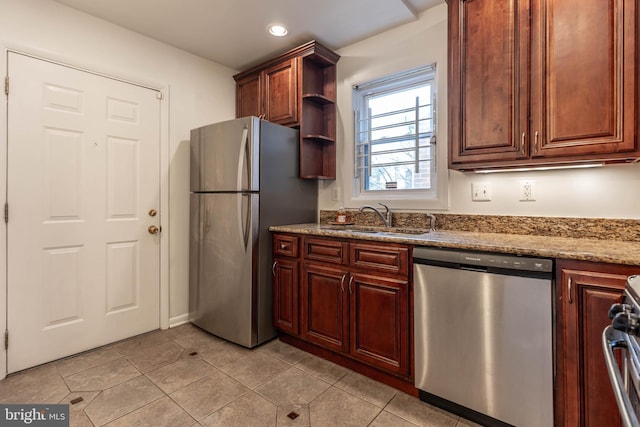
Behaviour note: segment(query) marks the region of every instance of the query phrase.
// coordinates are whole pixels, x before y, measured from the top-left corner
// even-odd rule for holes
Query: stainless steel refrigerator
[[[191,131],[190,219],[190,246],[189,309],[191,322],[217,336],[246,347],[253,347],[274,337],[272,309],[273,303],[272,281],[272,238],[268,228],[272,225],[315,222],[317,214],[317,182],[299,179],[299,135],[297,130],[268,122],[254,117],[246,117],[201,127]]]

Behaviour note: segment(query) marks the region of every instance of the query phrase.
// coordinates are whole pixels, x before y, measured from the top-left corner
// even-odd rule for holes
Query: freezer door
[[[259,191],[259,128],[260,120],[256,117],[247,117],[214,124],[191,130],[191,167],[190,190],[194,192],[212,192],[229,191],[233,192],[252,191]]]
[[[250,193],[209,193],[207,194],[191,194],[191,220],[190,289],[190,319],[194,324],[222,338],[247,347],[252,347],[256,341],[256,314],[255,305],[257,280],[256,267],[257,229],[258,195]]]

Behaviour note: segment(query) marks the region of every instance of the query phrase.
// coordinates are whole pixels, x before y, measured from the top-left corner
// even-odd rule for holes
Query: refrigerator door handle
[[[242,132],[241,143],[241,147],[239,152],[237,172],[237,191],[244,191],[249,190],[250,172],[249,158],[248,147],[248,129],[245,125]],[[247,175],[246,184],[247,182],[246,188],[243,188],[243,172],[246,171]]]
[[[251,193],[243,193],[241,197],[238,198],[238,215],[237,215],[240,234],[246,252],[248,246],[251,222]],[[243,211],[245,200],[247,205],[246,209]]]

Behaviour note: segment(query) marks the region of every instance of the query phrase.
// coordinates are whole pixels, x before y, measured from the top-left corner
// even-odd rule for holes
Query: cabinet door
[[[564,420],[557,423],[567,426],[620,426],[621,421],[606,368],[601,342],[603,329],[611,322],[608,318],[608,310],[613,303],[620,301],[626,281],[627,276],[640,270],[627,267],[605,266],[589,269],[594,271],[583,270],[584,266],[559,261],[557,266],[559,273],[558,281],[561,311],[558,321],[562,328],[561,340],[558,344],[558,364],[559,400],[556,405],[556,411],[564,411]]]
[[[353,274],[349,282],[351,339],[350,348],[350,355],[371,365],[392,373],[407,376],[409,363],[409,328],[408,321],[409,315],[408,282],[404,280],[397,280],[361,274]]]
[[[284,125],[292,125],[297,124],[298,120],[297,112],[298,108],[297,59],[293,58],[266,69],[264,72],[264,79],[265,91],[264,96],[266,119],[272,122]]]
[[[586,155],[593,159],[605,158],[607,153],[629,152],[636,149],[638,77],[637,48],[637,28],[638,2],[623,0],[610,1],[594,0],[543,0],[533,14],[532,85],[532,130],[534,134],[533,157],[577,156]]]
[[[529,15],[528,2],[514,0],[492,1],[468,0],[450,0],[449,5],[449,109],[450,165],[478,162],[513,160],[528,157],[529,153],[527,141],[529,107],[528,84],[529,58]]]
[[[237,82],[236,91],[236,117],[256,116],[260,116],[263,114],[264,108],[262,104],[261,92],[260,73],[257,73]]]
[[[348,295],[346,291],[348,272],[343,270],[306,263],[303,267],[303,276],[301,292],[301,337],[306,340],[340,352],[348,352]]]
[[[299,332],[299,318],[298,314],[299,306],[299,261],[280,258],[276,258],[274,265],[274,280],[273,284],[274,304],[273,311],[275,327],[285,332],[297,335]]]

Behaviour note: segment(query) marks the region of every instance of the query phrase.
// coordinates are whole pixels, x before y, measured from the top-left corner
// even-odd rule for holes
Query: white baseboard
[[[169,320],[169,328],[172,328],[189,322],[189,317],[188,313],[183,314],[178,316],[172,317]]]

